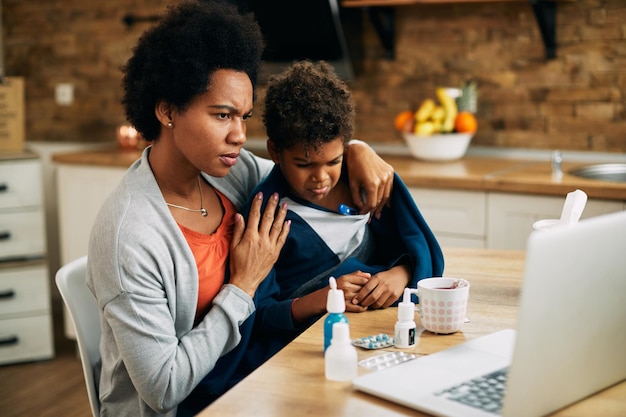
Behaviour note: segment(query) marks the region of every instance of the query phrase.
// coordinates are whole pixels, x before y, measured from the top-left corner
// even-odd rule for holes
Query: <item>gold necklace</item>
[[[208,214],[207,210],[203,207],[203,195],[202,188],[200,182],[200,178],[198,175],[197,182],[198,187],[200,194],[200,209],[193,209],[186,207],[174,204],[168,203],[166,202],[167,205],[171,207],[180,209],[192,212],[199,212],[205,218]]]

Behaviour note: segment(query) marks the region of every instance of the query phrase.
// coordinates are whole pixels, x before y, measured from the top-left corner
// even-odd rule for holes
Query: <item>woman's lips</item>
[[[225,164],[232,167],[236,164],[238,159],[239,155],[238,153],[233,153],[231,154],[225,154],[220,156],[220,158],[224,163]]]

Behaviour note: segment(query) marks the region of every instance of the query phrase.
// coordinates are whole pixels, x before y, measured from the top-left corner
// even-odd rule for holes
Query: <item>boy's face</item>
[[[271,141],[268,141],[268,150],[273,161],[278,164],[291,190],[296,196],[313,203],[320,204],[329,194],[338,182],[341,174],[344,151],[344,141],[338,138],[330,142],[322,144],[318,151],[311,149],[307,153],[303,146],[295,146],[291,149],[283,150],[279,152],[274,149]]]

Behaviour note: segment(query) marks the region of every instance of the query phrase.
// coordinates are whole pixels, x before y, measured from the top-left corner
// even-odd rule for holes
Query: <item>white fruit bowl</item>
[[[449,133],[443,134],[421,135],[407,133],[403,133],[404,140],[407,144],[412,155],[416,158],[431,161],[449,161],[462,158],[465,154],[473,136],[473,133]]]

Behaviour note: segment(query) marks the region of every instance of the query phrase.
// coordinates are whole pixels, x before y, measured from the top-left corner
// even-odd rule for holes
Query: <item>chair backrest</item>
[[[90,404],[93,416],[99,416],[98,381],[95,377],[95,368],[100,359],[99,345],[101,336],[101,330],[99,316],[99,311],[96,300],[86,284],[87,257],[83,256],[61,267],[56,274],[55,280],[72,322],[75,328],[77,342]]]

